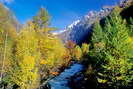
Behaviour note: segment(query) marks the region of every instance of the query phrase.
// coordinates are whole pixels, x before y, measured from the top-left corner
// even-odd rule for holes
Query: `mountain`
[[[77,44],[79,44],[83,42],[84,38],[87,38],[85,37],[91,35],[91,33],[93,25],[95,22],[97,18],[101,20],[105,18],[105,17],[109,15],[115,6],[105,6],[99,11],[90,11],[87,15],[83,16],[83,17],[81,20],[77,20],[75,21],[70,25],[66,27],[67,28],[63,30],[58,33],[54,34],[56,35],[65,43],[69,40],[71,40]],[[122,0],[118,3],[118,7],[119,5],[121,8],[126,7],[127,4],[132,2],[132,0]]]
[[[77,20],[67,27],[62,33],[58,34],[58,37],[65,43],[69,40],[71,40],[78,44],[83,40],[83,38],[89,34],[90,34],[91,30],[92,32],[92,27],[97,18],[101,19],[105,17],[111,12],[112,8],[112,7],[110,8],[104,8],[98,12],[96,11],[91,11],[80,20]]]

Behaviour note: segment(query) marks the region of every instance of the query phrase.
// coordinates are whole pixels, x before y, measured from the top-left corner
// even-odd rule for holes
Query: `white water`
[[[69,69],[65,69],[65,71],[63,72],[58,76],[49,81],[48,84],[50,85],[51,89],[70,89],[68,85],[68,80],[77,73],[81,71],[83,69],[83,65],[79,64],[73,64]]]

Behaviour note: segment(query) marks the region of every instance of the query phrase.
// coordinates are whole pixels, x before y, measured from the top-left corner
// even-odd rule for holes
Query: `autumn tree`
[[[42,72],[43,75],[46,75],[52,68],[60,66],[63,64],[64,64],[65,60],[62,59],[65,58],[64,55],[65,51],[66,53],[64,45],[62,43],[58,38],[51,34],[47,33],[43,33],[41,29],[40,32],[38,32],[39,43],[38,44],[39,50],[42,56],[41,57],[41,63],[43,67],[41,67],[41,71],[39,72]]]
[[[80,47],[78,46],[77,45],[74,49],[74,57],[76,60],[80,60],[82,56],[82,51]]]
[[[54,28],[50,28],[49,25],[50,16],[49,15],[46,9],[45,8],[41,8],[37,15],[33,17],[33,21],[32,21],[34,25],[34,28],[37,34],[38,42],[38,50],[41,54],[40,67],[40,72],[41,78],[47,77],[52,69],[57,67],[57,68],[62,66],[63,65],[64,65],[68,58],[70,56],[68,55],[65,55],[65,53],[68,53],[65,48],[62,42],[55,36],[49,33],[51,32],[48,31],[54,30]],[[65,56],[69,56],[68,57],[67,57]]]
[[[16,20],[13,15],[8,9],[4,7],[4,5],[0,3],[0,13],[1,11],[0,16],[0,83],[6,82],[7,84],[7,81],[6,81],[8,77],[9,73],[8,75],[9,72],[12,68],[13,60],[14,43],[17,35],[16,34],[16,28],[15,26],[17,22],[16,21]]]
[[[69,40],[66,44],[66,47],[69,51],[71,55],[71,58],[74,58],[74,50],[76,46],[76,45],[73,41]]]
[[[68,66],[68,65],[71,61],[71,56],[70,52],[66,47],[65,50],[63,57],[64,62],[64,66]]]
[[[7,75],[9,71],[11,68],[12,63],[13,51],[12,52],[13,48],[12,49],[13,45],[13,39],[12,41],[8,34],[8,32],[5,34],[1,34],[1,38],[0,49],[0,65],[1,63],[0,69],[1,67],[0,72],[0,82],[4,81],[3,78],[4,80],[5,76],[9,76]]]
[[[35,89],[39,86],[37,85],[41,82],[38,80],[43,80],[47,79],[49,75],[54,75],[59,74],[56,70],[62,67],[67,66],[71,59],[71,52],[67,49],[59,38],[54,35],[53,35],[48,31],[54,30],[54,28],[52,28],[48,27],[49,23],[49,18],[50,20],[48,13],[45,8],[41,8],[37,15],[35,16],[34,17],[32,21],[28,21],[23,27],[22,26],[20,32],[16,33],[16,28],[17,22],[14,16],[10,11],[1,4],[0,5],[0,53],[0,83],[6,84],[8,85],[4,88],[9,88],[9,89],[13,88],[24,89]],[[78,55],[77,58],[79,58]]]
[[[40,9],[36,16],[33,17],[33,22],[35,25],[35,29],[39,29],[38,28],[40,29],[48,27],[49,23],[50,16],[49,15],[46,9],[44,8],[40,8]]]
[[[83,43],[81,48],[83,55],[87,55],[89,51],[89,44]]]
[[[0,29],[2,30],[3,28],[4,32],[8,31],[9,32],[8,35],[11,36],[15,36],[16,34],[16,27],[18,24],[18,23],[15,17],[12,12],[8,9],[1,3],[0,4],[0,13],[1,11],[0,16]]]
[[[35,31],[32,27],[33,24],[31,23],[30,25],[22,28],[17,39],[16,48],[14,63],[13,69],[10,73],[10,81],[14,84],[18,86],[19,86],[20,89],[33,89],[37,87],[37,85],[39,82],[38,67],[37,68],[40,58],[40,54],[37,50],[38,46],[38,41]]]

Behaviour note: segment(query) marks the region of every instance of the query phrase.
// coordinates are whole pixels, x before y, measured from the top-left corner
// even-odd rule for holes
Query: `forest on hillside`
[[[69,86],[73,89],[131,89],[133,86],[133,16],[128,13],[132,11],[125,11],[133,7],[133,3],[132,0],[128,0],[130,1],[123,7],[115,6],[109,16],[108,16],[102,20],[98,18],[93,26],[91,34],[91,38],[85,42],[79,45],[70,40],[64,44],[57,36],[52,34],[53,33],[49,32],[57,29],[50,27],[50,17],[47,10],[45,8],[41,8],[38,12],[32,19],[28,21],[23,25],[19,24],[13,13],[2,4],[0,4],[0,89],[50,89],[46,85],[49,80],[59,75],[67,68],[73,64],[71,63],[78,63],[84,65],[84,70],[78,74],[73,77],[78,79],[78,75],[82,74],[84,76],[81,80],[77,82],[73,81],[74,79],[72,78]],[[88,39],[87,37],[82,39]],[[80,82],[80,84],[77,83]]]

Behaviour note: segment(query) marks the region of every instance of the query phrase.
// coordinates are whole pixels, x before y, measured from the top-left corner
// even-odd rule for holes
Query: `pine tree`
[[[106,19],[106,23],[104,29],[102,29],[104,35],[101,40],[99,42],[100,44],[103,40],[104,44],[104,46],[98,45],[95,46],[94,49],[99,49],[99,47],[102,48],[101,51],[97,51],[97,53],[101,55],[103,59],[101,60],[102,62],[101,69],[98,74],[99,76],[98,81],[101,83],[105,83],[110,86],[112,87],[119,88],[121,86],[129,86],[133,79],[133,74],[132,70],[133,64],[132,57],[133,59],[132,53],[133,55],[133,45],[128,34],[128,30],[125,24],[125,20],[124,22],[121,17],[115,11],[111,14],[110,18]],[[98,39],[102,37],[100,37],[98,35],[101,35],[101,32],[100,32],[97,34]],[[95,44],[96,41],[92,41],[95,42],[92,44]],[[94,34],[93,37],[94,38],[95,38]],[[95,35],[95,32],[94,33]],[[97,58],[98,60],[98,57]]]
[[[93,52],[92,53],[93,57],[97,57],[95,58],[97,59],[92,61],[96,61],[98,65],[98,62],[100,65],[101,60],[104,59],[104,52],[103,54],[105,47],[105,35],[104,31],[101,26],[100,23],[101,22],[97,19],[94,25],[93,29],[93,33],[92,36],[93,34],[92,38],[92,42],[91,40],[92,44],[93,48],[92,46],[93,50],[92,48]]]
[[[103,39],[104,34],[101,26],[98,19],[97,19],[94,25],[93,32],[92,42],[97,43],[102,41]]]
[[[128,27],[129,31],[129,35],[133,37],[133,19],[131,17],[129,20],[129,24],[127,24],[129,28]]]

